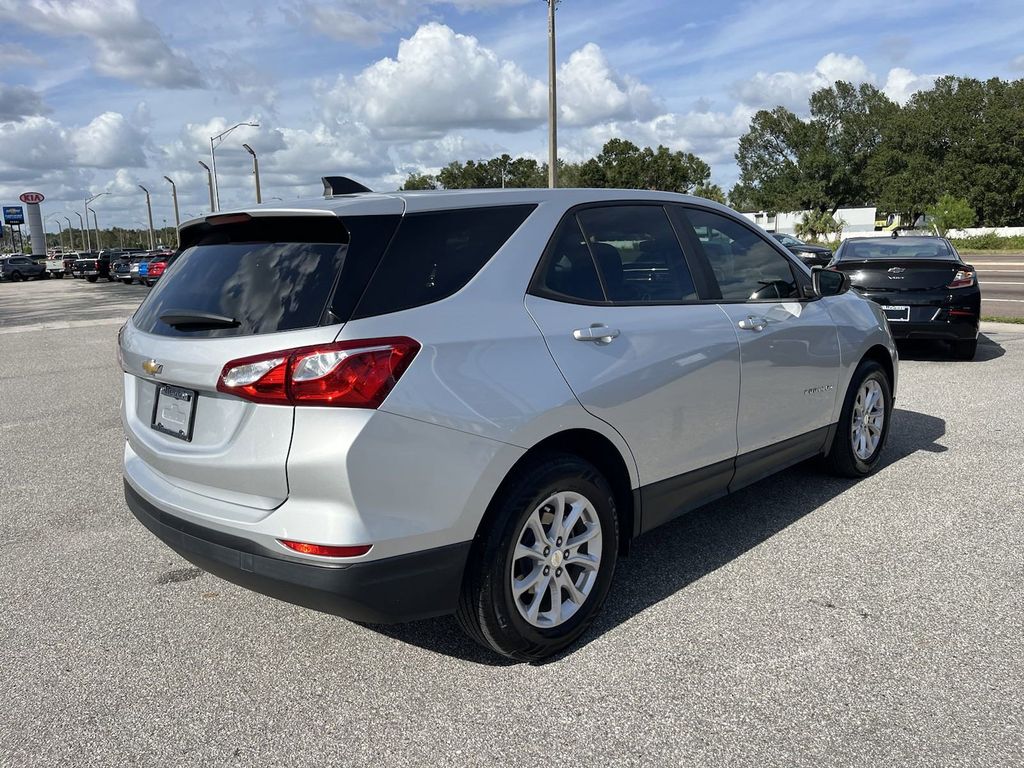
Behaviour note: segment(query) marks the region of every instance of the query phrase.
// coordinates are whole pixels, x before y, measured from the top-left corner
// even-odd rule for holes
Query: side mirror
[[[849,275],[838,270],[828,268],[814,267],[812,271],[812,290],[814,297],[834,296],[847,292],[851,286]]]

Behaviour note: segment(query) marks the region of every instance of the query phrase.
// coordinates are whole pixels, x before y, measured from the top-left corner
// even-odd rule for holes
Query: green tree
[[[404,191],[419,190],[436,190],[438,186],[436,177],[428,174],[423,174],[412,172],[408,177],[400,189]]]
[[[973,226],[977,215],[966,198],[952,196],[954,195],[947,193],[940,197],[936,203],[928,208],[926,212],[939,231],[940,235],[945,236],[950,229],[963,229]]]
[[[616,138],[608,141],[594,161],[583,164],[584,178],[594,183],[586,185],[614,188],[656,190],[689,193],[710,179],[710,166],[694,154],[679,151],[673,152],[668,148],[660,145],[655,149],[648,147],[642,149],[628,140]]]
[[[697,196],[723,204],[727,204],[726,196],[722,188],[716,184],[701,184],[694,189],[693,194]]]
[[[811,211],[804,213],[800,221],[795,225],[796,236],[813,240],[818,240],[827,235],[835,235],[838,239],[847,223],[843,220],[835,218],[833,213],[825,211]]]

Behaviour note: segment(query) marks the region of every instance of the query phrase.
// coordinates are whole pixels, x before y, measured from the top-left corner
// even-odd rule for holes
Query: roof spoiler
[[[354,194],[368,192],[373,192],[368,187],[350,178],[343,176],[323,176],[322,180],[324,187],[324,197],[329,198],[338,195]]]

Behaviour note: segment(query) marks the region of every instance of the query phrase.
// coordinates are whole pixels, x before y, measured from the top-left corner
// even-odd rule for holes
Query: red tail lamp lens
[[[279,540],[288,548],[301,553],[326,557],[345,558],[357,557],[365,554],[370,551],[373,545],[343,546],[330,546],[287,540]]]
[[[406,337],[385,338],[342,342],[280,351],[231,361],[224,366],[217,387],[218,391],[235,395],[254,402],[269,404],[326,406],[364,408],[378,408],[407,369],[420,348],[419,343]]]

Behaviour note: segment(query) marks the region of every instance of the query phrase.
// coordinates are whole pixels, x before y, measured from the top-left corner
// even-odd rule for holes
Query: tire
[[[11,273],[10,278],[11,282],[20,282],[23,278],[20,272],[15,271]]]
[[[63,279],[65,276],[66,275],[62,272],[58,273],[56,273],[55,276],[58,279]]]
[[[951,342],[951,352],[954,359],[966,361],[970,361],[974,359],[976,355],[978,343],[977,338],[966,340],[958,340]]]
[[[886,442],[891,422],[893,405],[891,383],[887,374],[880,364],[872,360],[864,360],[856,369],[846,396],[831,448],[825,458],[826,468],[832,473],[842,477],[859,478],[871,474],[877,467]],[[877,431],[877,443],[872,448],[871,441],[876,433],[871,427],[858,433],[865,436],[865,443],[859,443],[858,434],[854,432],[855,422],[866,392],[879,392],[882,398],[881,409],[882,424]],[[874,414],[873,422],[877,427],[877,410],[871,409]]]
[[[92,283],[96,283],[99,277],[95,276],[87,276],[86,278],[88,282]]]
[[[479,644],[515,660],[534,661],[555,653],[574,642],[585,631],[603,604],[611,583],[618,554],[618,522],[613,494],[607,481],[594,466],[574,456],[561,454],[539,457],[507,480],[493,501],[486,520],[474,542],[464,579],[456,617],[466,633]],[[572,538],[555,529],[558,508],[579,518],[570,531]],[[535,584],[514,596],[513,580]],[[567,542],[591,533],[591,537],[571,547]],[[535,554],[524,556],[520,553],[530,550]],[[569,584],[578,597],[574,601]]]

